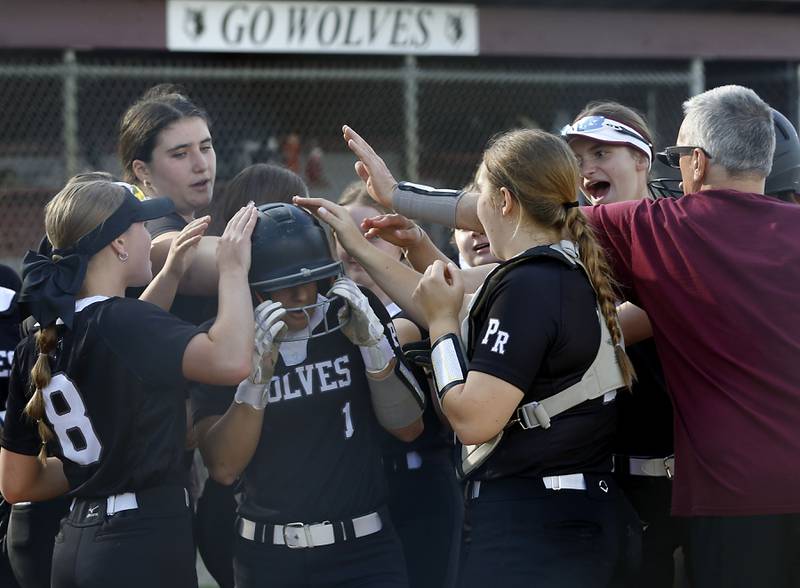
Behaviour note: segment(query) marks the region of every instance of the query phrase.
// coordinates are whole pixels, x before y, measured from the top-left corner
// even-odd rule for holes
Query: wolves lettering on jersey
[[[288,372],[281,375],[273,376],[270,382],[268,400],[270,404],[286,400],[311,397],[312,395],[350,387],[352,379],[349,367],[350,359],[349,355],[343,355],[333,360],[329,360],[292,367]]]
[[[244,473],[244,499],[239,511],[246,516],[283,522],[296,520],[315,521],[361,515],[375,510],[384,502],[384,488],[377,423],[371,404],[369,385],[360,351],[339,330],[306,341],[302,349],[280,354],[269,389],[269,404],[265,410],[262,429],[256,451]],[[220,390],[201,389],[193,390],[193,400],[201,411],[204,405],[218,407]],[[373,309],[386,326],[387,338],[389,317],[373,293],[366,293]],[[334,301],[327,310],[328,321],[334,324],[342,301]]]

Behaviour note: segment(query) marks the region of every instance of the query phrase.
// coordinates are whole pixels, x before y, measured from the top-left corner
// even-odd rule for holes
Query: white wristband
[[[431,347],[431,359],[438,396],[440,401],[453,386],[465,383],[467,371],[460,340],[456,335],[449,333],[437,339]]]
[[[395,356],[394,350],[384,334],[376,345],[359,347],[367,372],[378,373],[384,370]]]
[[[265,394],[270,383],[262,384],[254,384],[249,379],[245,379],[238,386],[233,400],[238,404],[246,404],[258,410],[263,410],[268,402],[268,394]]]

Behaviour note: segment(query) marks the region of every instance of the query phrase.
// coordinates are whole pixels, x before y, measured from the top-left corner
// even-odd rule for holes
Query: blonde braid
[[[43,389],[47,387],[51,380],[51,373],[48,354],[55,348],[57,341],[56,325],[51,325],[36,333],[36,344],[39,354],[31,372],[31,383],[35,389],[24,410],[25,414],[37,423],[38,432],[42,443],[38,457],[44,463],[47,457],[46,443],[54,438],[54,434],[44,420],[45,412]]]
[[[627,387],[630,388],[636,377],[634,368],[624,349],[622,333],[618,320],[615,301],[619,298],[615,295],[614,285],[611,279],[611,270],[603,252],[584,216],[577,207],[565,211],[565,227],[570,236],[578,245],[581,259],[589,275],[590,280],[596,292],[599,304],[615,347],[615,356]]]

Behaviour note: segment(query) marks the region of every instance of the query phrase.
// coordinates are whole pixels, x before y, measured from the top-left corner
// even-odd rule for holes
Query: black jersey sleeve
[[[8,396],[6,403],[6,415],[0,445],[7,450],[24,455],[38,455],[41,443],[35,423],[23,413],[28,400],[27,394],[29,377],[28,369],[29,347],[33,343],[32,338],[23,340],[17,347],[10,372]]]
[[[188,224],[181,216],[174,212],[170,214],[156,219],[147,221],[145,225],[152,239],[169,232],[179,232]]]
[[[185,380],[182,372],[183,355],[190,340],[197,334],[209,330],[186,322],[150,303],[133,299],[119,298],[114,304],[104,308],[101,320],[104,338],[111,349],[113,349],[128,369],[146,383],[171,387],[180,387]]]
[[[524,393],[529,390],[540,369],[543,361],[557,336],[560,319],[560,295],[559,273],[553,266],[557,262],[525,263],[509,271],[489,294],[485,323],[480,325],[468,369],[486,373],[503,380],[518,388]]]

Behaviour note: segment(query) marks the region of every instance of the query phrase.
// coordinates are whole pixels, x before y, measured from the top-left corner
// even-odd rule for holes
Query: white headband
[[[639,132],[627,125],[603,116],[589,116],[581,119],[572,125],[567,125],[561,129],[561,134],[567,141],[576,137],[583,137],[605,143],[623,145],[629,145],[644,153],[648,159],[648,171],[652,165],[653,155],[653,147]]]

